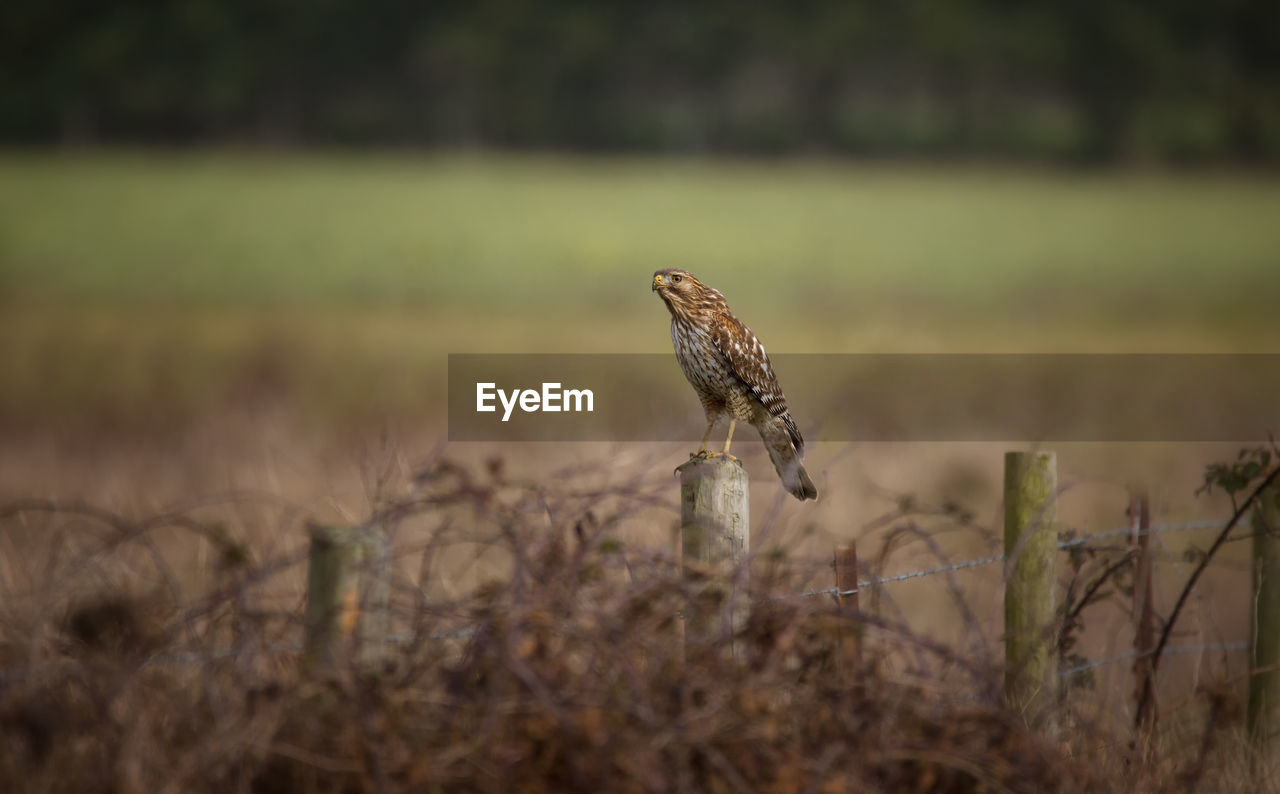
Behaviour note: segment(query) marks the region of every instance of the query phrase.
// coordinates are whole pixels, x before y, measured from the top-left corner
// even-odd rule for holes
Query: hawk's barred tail
[[[816,487],[804,468],[800,466],[798,471],[799,479],[797,484],[799,488],[791,490],[793,494],[802,500],[811,499],[816,500],[818,495]]]
[[[788,423],[781,419],[776,419],[760,424],[761,435],[771,460],[786,489],[799,500],[816,499],[818,495],[816,487],[804,468],[788,427]]]

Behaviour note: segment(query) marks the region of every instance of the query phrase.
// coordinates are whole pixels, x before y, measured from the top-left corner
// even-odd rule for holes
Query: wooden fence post
[[[1280,756],[1280,668],[1280,582],[1280,488],[1274,487],[1260,495],[1253,514],[1253,566],[1251,623],[1253,630],[1247,713],[1247,730],[1255,745],[1256,757],[1262,764],[1273,765]]]
[[[859,607],[859,575],[856,543],[836,548],[834,558],[835,577],[837,594],[837,602],[841,608],[857,612]],[[842,644],[845,657],[854,669],[860,668],[862,663],[860,630],[854,628],[846,633]]]
[[[313,671],[331,669],[343,656],[343,650],[352,647],[356,664],[367,669],[385,657],[388,628],[389,575],[388,540],[382,532],[372,529],[311,525],[308,529],[311,537],[306,612],[306,636],[303,659],[304,667]]]
[[[1051,722],[1058,689],[1055,619],[1055,575],[1058,535],[1055,527],[1057,482],[1056,455],[1050,452],[1009,452],[1005,454],[1004,491],[1005,513],[1005,590],[1006,698],[1030,722]]]
[[[1152,561],[1149,548],[1150,534],[1150,505],[1148,495],[1144,489],[1130,489],[1129,511],[1130,527],[1130,545],[1136,550],[1133,562],[1133,597],[1131,618],[1134,630],[1134,649],[1135,699],[1141,698],[1142,691],[1155,692],[1153,651],[1155,646],[1155,615],[1152,597]],[[1143,725],[1139,726],[1139,733],[1146,734],[1145,746],[1155,739],[1154,732],[1158,717],[1157,701],[1153,700]]]
[[[718,457],[707,459],[691,459],[679,467],[681,486],[682,565],[686,577],[702,577],[708,580],[701,608],[695,607],[685,620],[686,638],[706,634],[713,629],[712,616],[717,610],[721,618],[721,630],[733,634],[745,624],[749,606],[746,582],[746,562],[749,549],[749,492],[747,475],[741,464],[731,459]]]

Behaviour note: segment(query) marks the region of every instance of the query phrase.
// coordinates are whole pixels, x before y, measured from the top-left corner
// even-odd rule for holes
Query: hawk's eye
[[[673,275],[672,278],[673,283],[680,283],[682,280],[682,276],[678,275]]]

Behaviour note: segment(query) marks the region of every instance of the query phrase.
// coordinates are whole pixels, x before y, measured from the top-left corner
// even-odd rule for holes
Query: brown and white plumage
[[[788,407],[764,347],[752,331],[732,313],[721,292],[707,286],[685,270],[670,268],[655,272],[651,288],[663,299],[671,314],[671,333],[676,356],[685,375],[698,394],[709,422],[699,454],[703,454],[712,428],[721,415],[727,413],[731,421],[725,449],[727,455],[735,421],[746,421],[758,430],[784,486],[798,499],[817,499],[817,490],[802,464],[804,441]]]

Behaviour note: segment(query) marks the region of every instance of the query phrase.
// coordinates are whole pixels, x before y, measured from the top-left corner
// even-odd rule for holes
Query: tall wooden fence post
[[[316,672],[331,669],[349,648],[357,665],[367,669],[385,658],[388,629],[389,574],[388,541],[382,532],[373,529],[312,525],[308,527],[311,538],[309,560],[306,614],[306,636],[303,660],[305,668]]]
[[[714,629],[713,616],[719,613],[721,631],[732,634],[745,625],[748,608],[746,559],[749,551],[749,492],[747,475],[741,464],[727,458],[691,459],[679,468],[681,487],[682,565],[686,577],[706,579],[700,604],[695,604],[685,619],[686,638],[705,636]]]
[[[1130,544],[1135,550],[1133,565],[1133,597],[1131,618],[1134,630],[1134,650],[1135,698],[1140,698],[1143,691],[1155,692],[1154,661],[1151,655],[1154,650],[1156,621],[1152,597],[1152,560],[1150,552],[1150,502],[1146,490],[1134,488],[1130,490],[1129,512],[1130,528]],[[1154,741],[1158,715],[1155,699],[1138,731],[1146,736],[1139,746],[1148,747]]]
[[[1247,727],[1254,744],[1258,762],[1274,768],[1280,758],[1280,635],[1280,488],[1272,487],[1260,496],[1253,517],[1253,547],[1252,652],[1247,711]]]
[[[1005,457],[1004,488],[1005,518],[1005,590],[1006,696],[1012,706],[1023,714],[1029,722],[1051,724],[1058,688],[1055,619],[1055,575],[1058,535],[1055,527],[1057,482],[1056,457],[1052,452],[1008,452]]]

